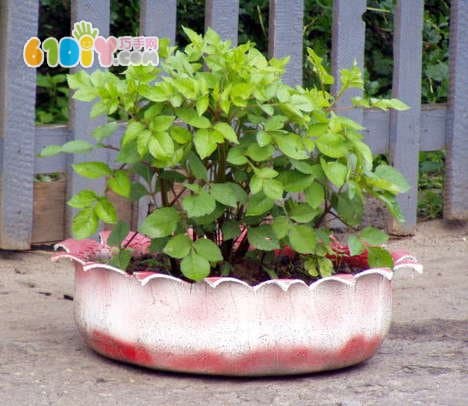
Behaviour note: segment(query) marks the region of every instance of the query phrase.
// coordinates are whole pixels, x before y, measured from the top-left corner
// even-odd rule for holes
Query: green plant
[[[441,217],[443,208],[443,188],[444,178],[445,156],[444,151],[433,151],[429,152],[421,152],[420,154],[419,175],[418,210],[418,214],[421,219],[427,220]]]
[[[37,84],[38,88],[37,97],[36,122],[40,124],[60,123],[68,121],[68,97],[69,89],[66,82],[66,75],[62,74],[50,75],[37,73]]]
[[[90,116],[110,115],[119,109],[125,110],[129,120],[119,146],[109,145],[106,140],[119,126],[114,120],[94,130],[95,145],[81,140],[45,147],[42,157],[61,153],[87,153],[96,148],[107,148],[118,151],[115,170],[103,162],[94,161],[75,164],[73,168],[78,174],[90,179],[107,177],[107,187],[125,198],[137,200],[145,196],[151,200],[146,218],[138,230],[151,239],[153,252],[164,252],[168,259],[165,271],[197,281],[209,275],[228,275],[236,264],[253,264],[265,274],[275,277],[288,268],[288,272],[304,272],[314,277],[333,273],[333,244],[327,222],[333,216],[353,228],[360,223],[365,195],[372,195],[384,202],[393,216],[403,220],[394,196],[409,188],[404,178],[392,167],[383,163],[374,168],[371,150],[362,140],[361,125],[334,112],[336,99],[326,90],[335,81],[321,63],[321,59],[309,48],[308,58],[320,83],[320,88],[293,88],[280,81],[288,58],[267,60],[250,42],[233,48],[210,29],[203,37],[188,29],[184,29],[190,41],[185,49],[169,48],[164,40],[161,45],[161,69],[139,66],[128,68],[121,77],[110,72],[96,71],[90,75],[83,71],[67,77],[75,99],[87,102],[95,101]],[[72,232],[79,239],[96,233],[100,221],[116,224],[109,240],[116,248],[112,263],[126,269],[131,259],[131,251],[121,244],[130,226],[118,220],[115,209],[107,199],[90,190],[82,190],[67,203],[78,210],[72,225]],[[353,232],[347,241],[353,256],[367,250],[370,266],[392,266],[391,255],[381,246],[388,237],[376,228]],[[349,88],[363,88],[361,71],[355,66],[341,71],[339,97]],[[395,99],[374,99],[356,98],[353,105],[364,108],[407,109],[406,105]],[[274,254],[289,246],[298,255],[285,266]]]

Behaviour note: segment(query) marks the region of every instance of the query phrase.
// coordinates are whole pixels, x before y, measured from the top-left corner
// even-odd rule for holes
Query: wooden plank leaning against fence
[[[423,0],[398,0],[395,11],[394,53],[395,57],[393,95],[400,98],[413,108],[409,112],[350,111],[348,116],[364,124],[366,139],[374,153],[388,153],[392,161],[408,178],[412,185],[412,190],[399,199],[408,222],[403,226],[390,223],[390,231],[404,234],[413,232],[416,222],[418,152],[447,148],[445,215],[447,219],[468,219],[468,131],[468,84],[466,73],[468,69],[468,2],[464,0],[452,0],[451,12],[450,73],[451,81],[448,114],[445,106],[420,106],[420,91]],[[72,100],[70,126],[34,126],[35,71],[23,65],[20,49],[29,37],[37,34],[38,0],[3,0],[1,4],[2,46],[0,50],[4,63],[0,68],[0,93],[3,102],[0,107],[0,248],[25,249],[30,247],[33,224],[33,174],[44,172],[62,172],[67,174],[68,196],[85,187],[102,191],[104,183],[81,179],[70,171],[70,164],[83,158],[58,156],[46,159],[37,159],[34,155],[46,144],[60,144],[72,139],[89,139],[92,129],[99,125],[99,120],[89,120],[89,106]],[[279,57],[290,55],[291,59],[284,81],[292,85],[302,83],[303,20],[304,6],[303,0],[270,0],[269,39],[269,55]],[[342,68],[349,67],[355,61],[362,68],[364,57],[365,29],[362,16],[366,9],[366,0],[333,0],[332,67],[335,75]],[[141,0],[140,26],[142,35],[157,35],[175,40],[177,0]],[[205,26],[214,28],[225,38],[237,43],[239,0],[207,0],[205,4]],[[72,4],[72,22],[83,19],[90,21],[99,28],[102,35],[108,35],[109,25],[110,1],[74,0]],[[339,101],[338,106],[350,105],[350,97],[360,94],[357,92]],[[68,223],[73,212],[67,208]]]

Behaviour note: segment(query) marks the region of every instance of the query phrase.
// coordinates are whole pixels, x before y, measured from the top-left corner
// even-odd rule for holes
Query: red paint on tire
[[[383,340],[379,336],[369,339],[360,335],[354,337],[342,347],[335,351],[315,349],[304,347],[282,348],[258,350],[236,357],[208,351],[201,351],[185,355],[163,351],[149,351],[136,344],[122,341],[100,332],[94,331],[89,336],[88,342],[90,346],[100,353],[114,359],[157,369],[206,374],[233,375],[270,375],[288,373],[302,373],[326,370],[344,367],[364,361],[373,355]]]

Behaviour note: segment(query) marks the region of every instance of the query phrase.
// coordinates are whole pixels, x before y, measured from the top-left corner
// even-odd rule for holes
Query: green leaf
[[[240,234],[240,227],[238,222],[234,220],[228,220],[223,224],[222,228],[223,236],[223,240],[226,241],[230,240],[236,237]]]
[[[290,200],[286,203],[288,203],[287,208],[289,216],[295,221],[301,223],[308,223],[314,219],[320,212],[320,210],[312,209],[309,205],[305,203],[301,203]]]
[[[99,219],[105,223],[110,224],[115,224],[117,221],[117,213],[112,203],[107,200],[107,198],[100,198],[96,205],[95,204],[94,210]]]
[[[267,120],[265,123],[264,127],[265,131],[279,130],[283,128],[287,120],[287,117],[280,115],[275,115]]]
[[[314,182],[309,187],[304,190],[305,198],[308,204],[313,208],[317,208],[321,206],[324,202],[325,200],[325,192],[323,187],[320,183]]]
[[[150,243],[149,251],[153,253],[161,253],[168,242],[170,238],[168,237],[164,237],[162,238],[156,238],[151,240],[151,245]]]
[[[174,233],[180,220],[180,216],[176,209],[172,207],[165,207],[154,210],[148,217],[147,216],[139,228],[139,231],[144,234],[151,238],[159,238],[168,236]]]
[[[120,247],[122,243],[129,233],[130,229],[130,228],[129,224],[123,221],[118,221],[113,227],[111,234],[109,236],[107,241],[108,245],[116,247]]]
[[[228,154],[226,159],[228,163],[235,165],[242,165],[247,164],[248,160],[247,159],[244,155],[244,149],[241,147],[234,147],[229,150]]]
[[[127,128],[122,139],[122,145],[124,145],[132,141],[137,139],[140,135],[140,134],[146,130],[145,126],[141,123],[137,121],[132,120],[128,122]]]
[[[207,173],[207,170],[203,163],[197,155],[192,152],[190,152],[187,157],[187,164],[190,171],[197,179],[208,181]]]
[[[334,206],[338,215],[350,226],[355,226],[359,225],[362,221],[363,214],[364,210],[364,206],[363,201],[361,195],[355,194],[352,199],[345,193],[340,193],[337,198]]]
[[[156,132],[160,132],[165,131],[170,128],[174,121],[175,117],[173,116],[164,115],[160,115],[153,118],[152,119],[150,125],[151,130]]]
[[[331,260],[327,258],[323,257],[319,257],[318,260],[319,270],[322,277],[327,277],[332,275],[333,271],[333,264]]]
[[[316,237],[313,229],[306,225],[294,225],[290,227],[289,234],[289,240],[293,249],[297,252],[301,254],[310,254],[314,253],[316,245]]]
[[[238,140],[237,135],[232,127],[227,123],[220,122],[216,124],[215,124],[214,128],[223,135],[224,139],[225,139],[230,142],[238,144]]]
[[[253,175],[249,183],[250,193],[253,194],[259,193],[262,190],[263,186],[263,179],[257,176],[258,175]]]
[[[365,242],[370,245],[379,245],[383,244],[387,242],[389,237],[386,233],[380,230],[373,227],[365,227],[364,229],[359,232],[359,237]]]
[[[337,134],[328,133],[316,139],[316,145],[320,152],[329,157],[335,158],[339,158],[345,156],[349,153],[349,149],[346,141],[343,137]]]
[[[200,238],[194,242],[193,247],[195,252],[210,262],[218,262],[223,260],[223,256],[222,256],[220,248],[212,241],[208,239],[204,238]]]
[[[237,202],[245,203],[247,199],[247,194],[238,184],[230,182],[222,183],[212,184],[210,192],[215,200],[227,206],[233,207],[237,207]]]
[[[62,147],[59,145],[50,145],[45,147],[40,151],[39,157],[43,158],[57,155],[58,154],[62,153]]]
[[[170,134],[173,139],[178,143],[181,144],[185,144],[189,143],[192,139],[192,135],[190,131],[187,129],[183,127],[177,126],[172,126],[170,130]]]
[[[86,162],[74,164],[72,166],[75,172],[84,177],[91,179],[96,179],[105,176],[111,175],[112,171],[107,164],[102,162],[92,161],[90,162]]]
[[[251,196],[247,204],[246,216],[258,216],[263,214],[268,211],[272,208],[274,204],[274,200],[266,197],[264,193],[260,192]]]
[[[90,190],[83,190],[73,196],[72,197],[67,203],[70,207],[79,208],[85,208],[93,206],[96,201],[97,201],[98,197],[96,193],[94,191]]]
[[[216,140],[213,136],[213,132],[209,130],[203,129],[199,129],[195,134],[194,138],[194,142],[195,148],[197,152],[201,159],[203,159],[211,155],[217,148],[217,144]]]
[[[400,100],[395,98],[390,98],[392,99],[384,99],[388,108],[395,109],[395,110],[404,111],[410,109],[410,106],[409,106]]]
[[[402,222],[404,221],[404,217],[400,207],[394,196],[389,193],[377,193],[379,194],[375,194],[375,197],[384,202],[387,208],[391,214],[397,221]]]
[[[166,245],[163,250],[164,253],[174,258],[180,259],[186,257],[189,253],[192,247],[193,241],[185,234],[178,234],[170,239]]]
[[[99,223],[98,217],[95,213],[93,208],[85,208],[77,213],[74,217],[72,221],[72,226],[71,226],[73,237],[77,239],[83,239],[91,236],[97,231]]]
[[[321,172],[320,166],[317,164],[312,164],[307,162],[303,160],[298,160],[290,159],[292,166],[300,172],[304,174],[312,175],[316,175],[318,168]]]
[[[152,135],[150,131],[149,130],[145,130],[138,134],[137,143],[137,150],[140,156],[140,157],[144,157],[148,152],[150,142]]]
[[[199,281],[206,277],[210,274],[210,264],[206,259],[199,255],[195,253],[191,253],[182,260],[180,265],[183,275],[189,279],[196,281]]]
[[[311,112],[314,108],[314,106],[310,99],[307,95],[303,94],[294,94],[296,95],[292,95],[290,99],[290,103],[292,104],[298,109],[305,112]]]
[[[148,149],[151,155],[157,159],[164,159],[170,157],[174,154],[174,144],[171,138],[167,132],[163,131],[161,132],[157,132],[153,133],[151,137],[149,138]]]
[[[348,69],[340,69],[340,76],[341,88],[338,94],[342,94],[346,90],[350,88],[354,88],[363,89],[364,85],[364,81],[363,80],[361,71],[359,67],[355,64],[352,68]]]
[[[94,100],[98,95],[97,91],[95,88],[91,87],[81,87],[73,93],[73,98],[80,101],[86,102],[90,102]]]
[[[392,256],[386,249],[379,247],[368,247],[368,263],[370,268],[393,268],[394,265]]]
[[[98,101],[93,105],[89,114],[90,118],[95,118],[102,115],[107,115],[109,112],[109,108],[107,104],[102,101]]]
[[[170,93],[168,88],[166,84],[162,83],[150,86],[140,90],[140,94],[147,99],[154,102],[163,102],[167,101],[170,97]]]
[[[132,253],[130,250],[126,249],[120,249],[117,254],[113,255],[109,263],[112,267],[113,266],[122,270],[126,270],[130,262],[132,257]]]
[[[378,177],[387,181],[391,183],[395,186],[397,193],[403,193],[409,190],[411,187],[409,184],[400,172],[394,168],[390,166],[385,164],[381,164],[375,169],[375,173]]]
[[[184,209],[189,217],[198,217],[207,215],[211,213],[215,210],[216,206],[216,202],[214,198],[205,191],[201,190],[199,194],[191,195],[185,197],[182,201],[182,205]]]
[[[267,197],[274,200],[278,200],[282,198],[283,196],[283,192],[284,192],[282,183],[277,180],[273,179],[267,179],[263,181],[263,191]]]
[[[317,277],[320,275],[318,270],[317,268],[317,264],[314,258],[307,258],[304,262],[304,267],[308,274],[313,277]]]
[[[70,141],[66,143],[62,146],[62,152],[69,153],[86,153],[91,151],[94,147],[94,145],[89,143],[89,142],[82,140],[73,140],[75,141]]]
[[[256,135],[256,139],[259,146],[262,147],[266,146],[271,144],[272,141],[272,137],[270,133],[263,131],[258,131]]]
[[[255,143],[253,143],[247,148],[247,151],[245,152],[245,156],[246,155],[255,161],[260,162],[266,161],[271,159],[274,152],[275,151],[273,146],[269,145],[262,147]]]
[[[127,172],[123,170],[116,170],[113,174],[108,180],[107,183],[110,189],[117,194],[124,197],[129,198],[131,193],[132,188],[131,181]]]
[[[199,116],[196,110],[189,108],[179,108],[175,110],[177,116],[183,121],[189,125],[196,128],[201,128],[205,129],[210,127],[211,123],[209,119],[204,116]]]
[[[308,48],[307,49],[308,56],[307,59],[312,65],[314,71],[317,75],[321,83],[325,85],[330,85],[334,83],[334,79],[332,75],[329,74],[323,65],[322,60],[312,49]]]
[[[68,74],[67,77],[68,84],[71,89],[77,89],[83,86],[91,86],[91,83],[90,76],[86,71],[82,70],[79,71],[73,74]]]
[[[307,188],[314,182],[314,175],[307,175],[297,171],[291,170],[281,172],[277,179],[282,183],[284,188],[287,192],[291,192],[295,193],[304,191]]]
[[[274,233],[271,225],[261,225],[257,227],[252,227],[248,229],[248,239],[251,245],[253,245],[256,249],[265,251],[269,251],[280,248],[279,243]]]
[[[141,199],[144,196],[149,194],[148,190],[141,183],[137,182],[133,182],[131,185],[131,190],[130,194],[129,199],[133,201],[137,201]]]
[[[207,109],[209,105],[209,97],[210,96],[206,95],[199,98],[196,103],[196,109],[199,116],[201,116]]]
[[[292,133],[286,133],[288,134],[276,135],[273,137],[279,149],[287,156],[294,159],[299,160],[307,159],[309,156],[302,141],[302,139],[299,135]]]
[[[289,221],[287,217],[285,216],[277,216],[279,217],[274,217],[272,223],[272,229],[277,238],[280,239],[284,238],[288,233],[289,227]]]
[[[347,166],[339,162],[335,161],[328,162],[321,158],[320,160],[322,168],[328,180],[336,186],[341,187],[344,183],[346,179],[348,168],[347,170]]]
[[[365,247],[364,246],[357,236],[351,234],[348,238],[348,246],[350,250],[350,254],[351,256],[358,255],[363,252]]]
[[[255,169],[255,175],[261,179],[271,179],[276,177],[277,175],[278,177],[278,172],[272,168],[268,167],[263,167],[265,168]]]
[[[118,128],[118,124],[115,120],[104,125],[99,126],[97,127],[93,130],[92,135],[98,142],[101,142],[106,138],[113,134]]]

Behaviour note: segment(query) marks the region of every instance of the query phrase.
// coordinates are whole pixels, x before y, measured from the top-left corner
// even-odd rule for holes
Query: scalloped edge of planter
[[[323,371],[341,368],[359,363],[372,357],[381,344],[389,329],[391,320],[391,280],[394,273],[389,269],[370,269],[355,275],[339,274],[319,280],[309,285],[300,280],[271,280],[252,286],[235,278],[223,277],[211,277],[197,283],[190,283],[175,277],[151,272],[137,272],[131,275],[115,267],[86,260],[91,256],[108,255],[110,249],[106,244],[106,235],[101,235],[101,244],[91,240],[68,240],[56,245],[66,250],[55,255],[52,259],[69,258],[75,262],[74,316],[79,330],[85,341],[93,350],[109,358],[155,369],[202,374],[244,376],[288,375]],[[394,252],[395,269],[407,268],[422,272],[422,266],[408,253]],[[137,239],[133,244],[136,251],[144,252],[146,241]]]

